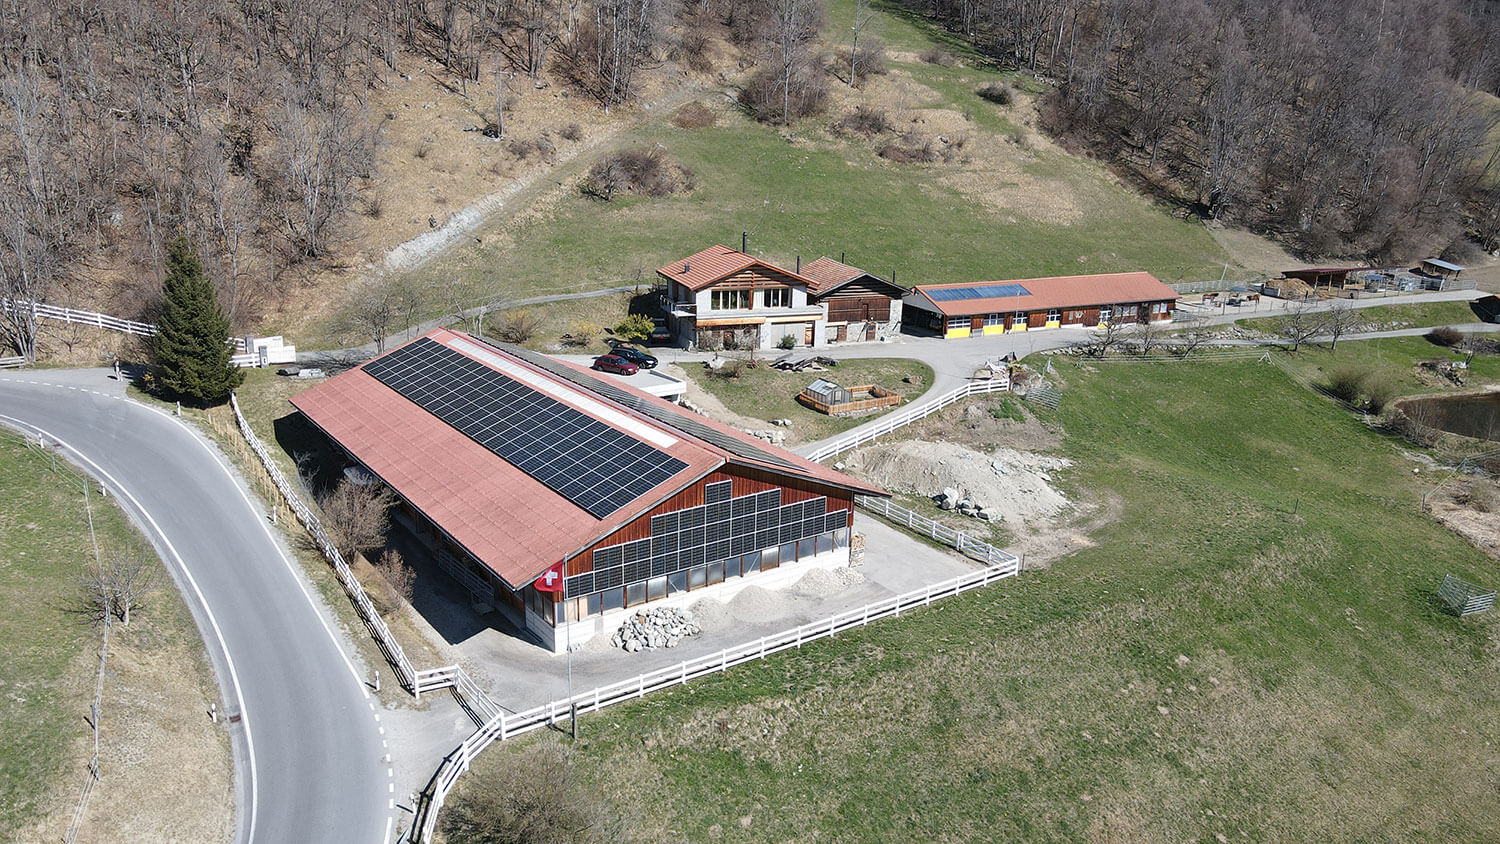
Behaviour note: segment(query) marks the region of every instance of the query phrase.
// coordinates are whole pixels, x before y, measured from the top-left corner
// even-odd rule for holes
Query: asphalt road
[[[156,546],[193,611],[219,681],[223,712],[234,750],[238,842],[353,842],[375,844],[391,836],[394,796],[379,720],[380,711],[336,635],[332,624],[274,538],[262,510],[254,504],[215,450],[184,424],[169,415],[120,397],[120,386],[101,370],[0,374],[0,423],[62,442],[69,457],[106,486]]]

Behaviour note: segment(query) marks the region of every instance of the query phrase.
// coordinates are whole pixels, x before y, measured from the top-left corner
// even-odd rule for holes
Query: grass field
[[[932,384],[933,371],[925,364],[913,359],[878,359],[845,360],[836,368],[820,373],[782,371],[766,365],[740,369],[740,376],[733,378],[710,377],[702,366],[687,363],[683,368],[693,383],[717,398],[734,413],[757,420],[793,419],[791,431],[797,443],[812,442],[829,437],[868,421],[879,414],[850,417],[832,417],[808,408],[796,400],[796,395],[816,378],[825,378],[845,386],[872,384],[886,388],[908,400],[921,395]],[[903,378],[919,376],[919,383],[904,383]]]
[[[1481,321],[1468,302],[1449,301],[1412,304],[1380,306],[1359,309],[1358,313],[1367,323],[1393,326],[1399,323],[1406,327],[1428,327],[1474,323]],[[1262,317],[1237,320],[1235,324],[1244,328],[1274,333],[1280,317]]]
[[[1433,592],[1447,571],[1493,587],[1500,582],[1488,558],[1417,510],[1423,482],[1393,442],[1269,365],[1245,363],[1142,366],[1061,365],[1068,400],[1047,419],[1066,429],[1062,452],[1078,462],[1063,482],[1119,499],[1123,515],[1095,537],[1099,543],[1040,572],[943,602],[928,610],[584,719],[574,752],[579,774],[642,822],[643,837],[734,842],[1031,841],[1481,841],[1499,828],[1500,638],[1492,615],[1461,621],[1438,611]],[[499,746],[479,764],[500,766],[537,743],[564,741],[550,733]]]
[[[101,624],[81,609],[79,583],[83,569],[94,557],[80,476],[60,459],[22,444],[19,436],[0,429],[0,592],[7,606],[0,623],[0,840],[57,840],[67,823],[85,776],[89,714],[98,666]],[[140,833],[142,827],[208,841],[232,823],[228,739],[200,714],[217,695],[193,620],[164,572],[157,586],[135,610],[130,627],[115,625],[105,686],[101,765],[106,773],[89,810],[83,842]],[[111,500],[98,496],[98,484],[92,484],[93,527],[101,553],[122,552],[157,563],[155,553]],[[191,764],[194,773],[189,785],[176,780],[180,764]],[[176,761],[160,753],[170,745]]]
[[[1419,370],[1418,363],[1424,361],[1464,361],[1468,354],[1435,345],[1422,337],[1400,337],[1340,343],[1337,349],[1330,349],[1326,344],[1304,345],[1299,353],[1279,358],[1298,376],[1315,383],[1324,383],[1330,374],[1350,368],[1363,369],[1387,379],[1396,387],[1398,395],[1460,390],[1464,388]],[[1468,389],[1478,384],[1500,382],[1500,355],[1477,355],[1469,362]]]

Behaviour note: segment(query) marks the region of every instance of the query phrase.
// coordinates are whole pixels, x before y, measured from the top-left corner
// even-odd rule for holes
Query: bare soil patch
[[[1500,562],[1500,505],[1500,484],[1490,479],[1476,477],[1454,485],[1442,495],[1434,497],[1429,503],[1429,511],[1434,518],[1496,560]]]

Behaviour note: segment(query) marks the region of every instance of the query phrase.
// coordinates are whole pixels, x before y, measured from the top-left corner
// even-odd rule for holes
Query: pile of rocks
[[[610,643],[629,652],[674,647],[684,638],[702,633],[692,613],[686,610],[675,608],[655,608],[638,612],[616,631]]]
[[[783,430],[747,430],[745,432],[757,438],[776,445],[782,445],[785,441],[787,436],[787,432]]]
[[[942,510],[957,512],[962,515],[987,521],[1003,521],[1003,515],[998,509],[989,507],[961,494],[956,488],[948,487],[933,499]]]

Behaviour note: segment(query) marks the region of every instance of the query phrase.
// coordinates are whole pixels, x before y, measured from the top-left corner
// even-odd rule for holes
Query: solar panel
[[[774,465],[803,474],[807,474],[806,469],[770,452],[719,431],[693,418],[686,413],[681,413],[640,398],[613,385],[582,373],[548,357],[525,349],[507,344],[497,344],[500,348],[540,368],[696,438],[710,443],[740,457]]]
[[[932,301],[952,301],[974,299],[1017,297],[1031,294],[1024,286],[1017,284],[992,284],[961,287],[928,289],[924,291]]]
[[[686,468],[688,464],[429,338],[423,338],[363,366],[365,372],[597,518],[605,518]]]

